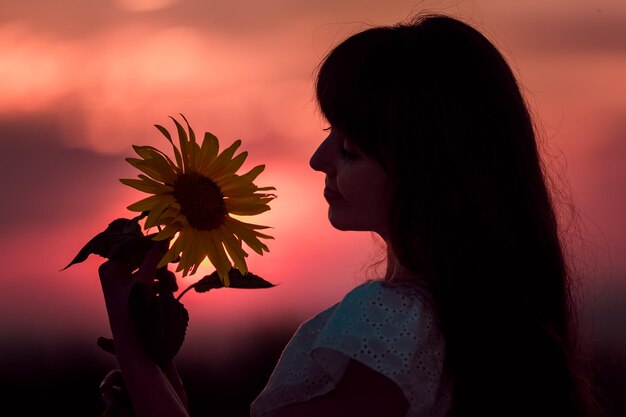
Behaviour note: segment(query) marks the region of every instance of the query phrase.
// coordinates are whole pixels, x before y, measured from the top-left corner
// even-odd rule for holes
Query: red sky
[[[116,217],[131,217],[125,207],[142,196],[117,181],[137,174],[123,159],[132,155],[131,144],[166,145],[152,124],[169,124],[168,115],[185,114],[196,131],[211,131],[226,145],[239,138],[250,155],[246,165],[267,164],[258,184],[278,187],[271,211],[254,220],[274,227],[269,255],[250,255],[251,270],[280,285],[270,290],[252,291],[223,290],[208,294],[188,293],[183,300],[191,315],[190,334],[218,324],[233,335],[256,325],[281,320],[297,323],[340,300],[347,291],[360,282],[376,248],[369,233],[337,232],[328,224],[322,192],[324,177],[308,167],[308,158],[324,136],[323,122],[316,113],[312,87],[314,67],[332,46],[355,31],[370,25],[393,23],[425,9],[451,14],[469,22],[488,35],[509,59],[520,80],[545,139],[548,165],[570,182],[574,201],[587,223],[582,247],[577,253],[595,282],[626,277],[626,3],[620,0],[586,2],[529,0],[521,2],[495,0],[366,2],[354,0],[280,0],[219,2],[165,0],[69,1],[3,0],[0,9],[0,181],[6,196],[0,208],[0,250],[4,257],[0,326],[17,340],[43,335],[93,338],[108,332],[97,276],[98,257],[59,273],[87,240]],[[212,272],[209,264],[197,276]]]

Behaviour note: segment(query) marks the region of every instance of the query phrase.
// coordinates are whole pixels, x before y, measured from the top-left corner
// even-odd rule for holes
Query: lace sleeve
[[[337,386],[343,375],[351,358],[386,376],[398,385],[409,403],[408,417],[443,417],[451,404],[452,382],[443,371],[444,353],[444,339],[438,328],[428,295],[419,286],[399,287],[388,287],[381,281],[372,281],[358,286],[347,294],[341,301],[301,325],[283,351],[267,385],[251,405],[251,417],[275,417],[282,406],[292,403],[301,402],[326,394]]]
[[[438,329],[430,302],[419,291],[402,288],[389,288],[381,281],[375,281],[358,287],[351,291],[336,308],[321,329],[311,348],[311,355],[336,385],[342,377],[350,358],[359,361],[370,368],[387,376],[401,388],[411,408],[411,415],[429,415],[435,404],[443,370],[444,340]]]

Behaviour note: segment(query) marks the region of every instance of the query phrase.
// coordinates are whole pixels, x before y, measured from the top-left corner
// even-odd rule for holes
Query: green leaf
[[[141,227],[138,223],[141,218],[145,217],[146,211],[140,215],[132,219],[119,218],[111,222],[104,231],[99,233],[88,241],[69,264],[61,270],[64,270],[75,264],[83,262],[92,254],[98,255],[104,258],[120,260],[136,267],[140,265],[146,253],[151,247],[158,243],[142,233]]]
[[[176,300],[171,292],[164,292],[158,295],[148,294],[148,290],[145,285],[138,283],[131,289],[129,297],[129,306],[132,319],[140,339],[147,353],[156,364],[163,367],[173,359],[180,349],[184,341],[189,319],[189,315],[186,309],[180,301]]]
[[[261,288],[270,288],[276,285],[250,272],[243,276],[240,271],[233,267],[229,272],[230,286],[226,288],[254,289]],[[217,270],[211,274],[204,277],[197,282],[193,287],[195,291],[200,293],[209,291],[212,289],[223,288],[224,286],[218,275]]]

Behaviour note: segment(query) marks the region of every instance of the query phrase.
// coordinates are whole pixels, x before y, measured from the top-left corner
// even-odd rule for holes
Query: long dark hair
[[[486,37],[466,23],[447,16],[427,14],[391,26],[371,27],[347,38],[326,54],[317,72],[316,93],[322,115],[369,156],[379,161],[395,185],[388,248],[402,265],[425,279],[438,311],[439,321],[446,340],[446,365],[455,381],[453,416],[596,416],[597,411],[586,368],[579,352],[576,309],[571,290],[571,275],[564,256],[554,209],[537,146],[534,125],[516,79],[504,57]]]

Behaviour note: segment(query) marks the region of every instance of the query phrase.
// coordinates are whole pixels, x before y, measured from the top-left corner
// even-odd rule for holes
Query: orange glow
[[[74,44],[36,33],[27,25],[23,23],[14,23],[0,26],[0,48],[2,55],[0,62],[0,88],[3,92],[0,96],[0,111],[18,110],[33,111],[52,105],[65,95],[72,93],[75,87],[74,83],[67,84],[68,78],[68,63],[75,62],[79,56]]]
[[[122,8],[132,12],[144,12],[158,10],[166,8],[176,3],[178,0],[117,0],[117,2]]]

